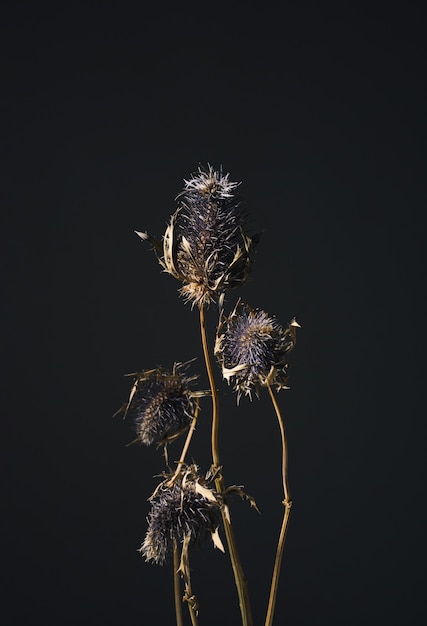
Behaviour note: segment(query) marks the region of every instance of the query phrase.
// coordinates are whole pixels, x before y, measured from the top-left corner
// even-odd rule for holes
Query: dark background
[[[4,360],[2,403],[3,571],[3,625],[174,624],[171,569],[147,565],[137,551],[145,535],[149,496],[164,465],[158,451],[127,445],[133,438],[132,424],[112,416],[130,392],[125,373],[198,357],[192,371],[200,372],[200,388],[206,388],[196,312],[178,298],[176,281],[162,274],[153,254],[133,235],[134,228],[161,236],[184,180],[202,164],[222,165],[239,182],[256,230],[264,231],[249,284],[226,299],[229,308],[237,297],[277,315],[284,325],[295,315],[303,327],[292,359],[291,390],[279,394],[288,433],[291,489],[294,503],[284,557],[275,623],[293,625],[419,624],[425,610],[424,488],[425,452],[425,412],[421,407],[421,296],[424,287],[421,249],[424,233],[420,214],[425,210],[425,20],[409,5],[297,3],[249,5],[242,3],[143,7],[143,3],[3,3],[1,13],[1,132],[2,290],[4,296],[1,349]],[[252,598],[255,624],[263,623],[275,547],[281,520],[280,442],[276,420],[267,396],[236,408],[234,396],[215,370],[223,394],[220,444],[226,482],[244,484],[262,509],[260,516],[238,500],[232,502],[233,519]],[[193,557],[193,589],[200,598],[200,625],[240,623],[229,560],[209,545]],[[192,453],[204,472],[209,467],[209,403],[205,401]],[[214,331],[216,307],[209,311],[210,331]],[[170,449],[172,458],[179,456],[180,444]]]

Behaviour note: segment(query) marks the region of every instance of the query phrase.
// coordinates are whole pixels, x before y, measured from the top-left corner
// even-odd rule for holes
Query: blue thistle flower
[[[264,386],[268,383],[276,386],[278,390],[286,387],[288,365],[286,361],[286,355],[294,346],[296,342],[296,330],[299,326],[294,317],[286,329],[282,328],[275,318],[262,310],[254,310],[239,301],[234,310],[228,317],[221,316],[216,338],[215,354],[221,367],[224,378],[230,383],[230,379],[234,379],[234,389],[238,395],[238,401],[243,394],[251,397],[253,389],[257,393],[258,386]]]
[[[195,466],[191,466],[181,480],[169,486],[166,479],[156,490],[151,499],[151,510],[148,516],[148,529],[140,551],[146,560],[163,566],[172,551],[175,542],[184,545],[186,549],[192,546],[197,542],[211,536],[215,546],[224,551],[218,532],[221,517],[220,512],[220,506],[215,492],[207,488],[203,479],[198,475]]]
[[[229,180],[229,174],[224,175],[209,166],[207,170],[199,168],[199,172],[186,181],[184,189],[178,197],[180,201],[178,208],[171,218],[163,239],[163,245],[146,233],[136,232],[142,239],[150,241],[157,250],[159,260],[165,271],[185,283],[180,292],[187,300],[199,305],[209,304],[214,299],[222,299],[226,291],[244,283],[250,271],[252,250],[259,238],[258,234],[252,237],[246,235],[247,213],[235,192],[239,184]]]
[[[162,368],[144,371],[133,375],[135,380],[128,402],[120,411],[124,412],[125,416],[129,414],[134,421],[138,440],[147,446],[155,442],[160,444],[165,443],[174,439],[187,429],[194,414],[194,398],[202,393],[191,391],[189,384],[198,377],[187,377],[182,370],[186,368],[187,364],[174,363],[172,371]]]

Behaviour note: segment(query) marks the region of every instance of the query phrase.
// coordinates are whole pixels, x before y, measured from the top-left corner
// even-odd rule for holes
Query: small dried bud
[[[188,547],[210,535],[216,546],[223,550],[222,544],[218,534],[218,529],[220,522],[220,506],[216,498],[216,494],[205,486],[203,480],[197,474],[194,468],[190,468],[181,481],[174,483],[170,488],[166,481],[157,489],[151,501],[152,508],[148,516],[148,528],[145,539],[140,551],[147,561],[163,565],[172,551],[174,542]]]
[[[254,310],[239,301],[230,316],[221,318],[217,333],[215,354],[221,367],[224,378],[229,382],[234,378],[234,389],[238,395],[238,401],[243,394],[251,396],[253,389],[256,394],[258,385],[264,386],[268,383],[274,385],[279,389],[286,387],[287,379],[287,368],[286,355],[294,346],[296,342],[296,329],[299,325],[294,318],[285,331],[274,318],[261,310]]]
[[[198,173],[185,182],[184,191],[177,197],[181,199],[177,211],[172,215],[163,239],[163,246],[146,233],[137,233],[142,239],[150,241],[159,254],[159,261],[167,272],[184,283],[181,293],[187,300],[199,305],[209,304],[212,300],[221,298],[226,291],[241,284],[247,279],[251,266],[251,254],[259,236],[250,237],[245,232],[247,220],[246,212],[236,194],[237,183],[229,181],[229,174],[224,175],[209,166],[207,170],[199,169]]]
[[[191,391],[189,385],[197,376],[189,377],[185,376],[184,371],[187,364],[174,364],[172,371],[161,368],[141,372],[133,375],[135,380],[128,403],[122,409],[125,415],[129,414],[134,420],[138,440],[147,446],[153,443],[164,443],[173,439],[187,428],[194,414],[194,398],[200,393]]]

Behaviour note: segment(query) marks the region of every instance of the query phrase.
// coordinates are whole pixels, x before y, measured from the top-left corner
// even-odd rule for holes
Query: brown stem
[[[278,542],[271,584],[269,600],[265,622],[265,626],[271,626],[273,622],[278,586],[281,565],[287,529],[292,503],[290,499],[290,494],[288,482],[287,469],[288,458],[287,451],[287,445],[284,424],[283,420],[276,398],[268,380],[267,381],[267,386],[270,397],[277,416],[281,435],[282,447],[282,476],[284,496],[283,504],[285,508],[281,529]]]
[[[218,405],[218,393],[215,384],[208,344],[207,332],[205,318],[205,310],[203,305],[200,305],[200,322],[202,343],[207,372],[211,390],[212,400],[212,426],[211,437],[213,472],[218,472],[215,479],[215,484],[217,492],[222,494],[224,490],[224,482],[221,470],[218,443],[219,416]],[[246,580],[241,563],[234,533],[228,513],[228,508],[222,506],[221,511],[226,537],[238,595],[242,621],[242,626],[252,626],[252,619],[250,603]]]
[[[183,626],[182,609],[182,601],[180,583],[179,562],[179,558],[178,549],[176,541],[174,541],[173,556],[173,565],[174,587],[175,610],[176,616],[176,622],[177,626]]]
[[[207,372],[212,396],[212,424],[211,441],[212,449],[213,469],[215,470],[219,469],[220,465],[218,446],[218,433],[219,423],[218,400],[218,395],[215,383],[209,351],[205,315],[205,310],[203,304],[200,307],[200,322],[202,343]]]
[[[177,464],[177,467],[172,478],[168,481],[167,486],[170,487],[172,486],[179,475],[181,470],[181,466],[184,464],[186,455],[195,429],[199,411],[200,403],[199,398],[196,398],[196,405],[192,422],[191,423],[181,455],[180,459]]]
[[[189,612],[192,624],[192,626],[198,626],[198,620],[197,613],[193,606],[190,604],[188,604]]]
[[[192,591],[190,566],[189,561],[189,545],[191,538],[191,533],[188,533],[184,539],[181,552],[181,562],[179,568],[184,580],[185,594],[183,598],[187,603],[192,625],[193,626],[198,626],[198,615],[197,617],[198,604],[196,596],[195,597]]]

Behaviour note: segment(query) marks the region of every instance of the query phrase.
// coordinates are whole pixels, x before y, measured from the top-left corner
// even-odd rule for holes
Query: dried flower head
[[[234,310],[228,317],[221,316],[218,328],[215,349],[215,354],[221,367],[224,378],[230,383],[230,379],[234,379],[234,389],[238,395],[238,401],[243,394],[251,396],[253,389],[256,393],[259,385],[264,386],[268,383],[276,386],[278,390],[286,387],[287,379],[287,368],[286,355],[294,346],[296,342],[296,329],[299,325],[294,318],[286,329],[282,328],[275,318],[269,315],[264,310],[254,310],[239,301]]]
[[[178,209],[171,217],[163,239],[163,245],[146,233],[136,232],[142,239],[150,241],[158,252],[158,258],[165,271],[185,283],[180,292],[187,300],[199,305],[209,304],[214,299],[222,299],[226,291],[241,284],[247,279],[251,266],[251,256],[254,246],[259,239],[258,235],[251,237],[246,234],[247,214],[235,191],[239,184],[229,180],[229,174],[225,175],[209,166],[207,170],[199,169],[198,173],[185,182],[184,191],[178,196],[179,202]]]
[[[148,529],[140,551],[146,560],[156,564],[163,565],[172,551],[174,543],[181,544],[187,549],[206,537],[211,536],[215,546],[224,551],[218,532],[221,517],[220,512],[220,506],[215,492],[206,486],[206,482],[198,475],[196,466],[191,466],[184,475],[182,479],[169,487],[165,480],[156,490],[151,500],[151,510],[148,516]]]
[[[184,374],[188,364],[175,363],[171,371],[161,368],[144,371],[130,375],[134,377],[134,383],[127,404],[123,406],[121,410],[125,415],[129,414],[134,420],[138,440],[146,445],[154,443],[165,443],[179,436],[188,426],[194,414],[194,398],[202,393],[190,390],[190,383],[198,377],[196,376],[189,377]]]

